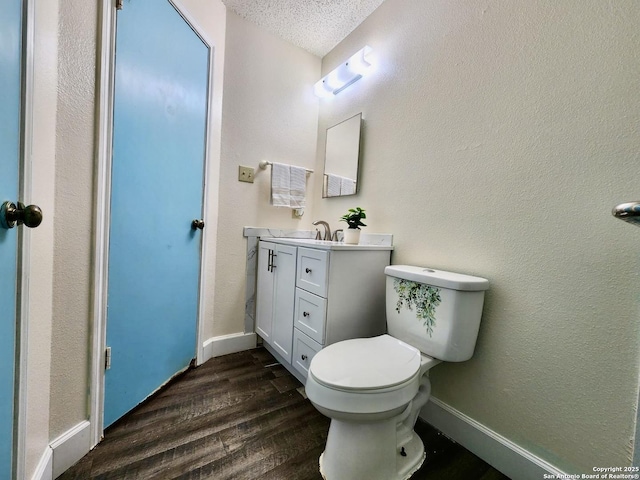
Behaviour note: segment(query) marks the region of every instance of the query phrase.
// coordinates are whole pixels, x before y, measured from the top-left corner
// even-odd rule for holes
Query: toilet
[[[325,480],[384,480],[407,479],[420,468],[426,457],[424,445],[413,429],[420,411],[430,397],[430,383],[427,372],[440,362],[459,362],[467,360],[473,355],[481,317],[485,291],[490,286],[487,279],[415,266],[395,265],[385,267],[387,334],[369,338],[349,339],[332,344],[318,352],[311,361],[305,387],[307,396],[318,411],[331,419],[327,442],[319,461],[321,474]]]

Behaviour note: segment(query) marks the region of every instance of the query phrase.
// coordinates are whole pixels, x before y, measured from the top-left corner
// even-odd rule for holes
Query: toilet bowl
[[[313,359],[306,385],[306,391],[314,406],[323,414],[332,419],[325,451],[320,459],[320,470],[324,478],[387,480],[407,478],[421,466],[425,458],[423,443],[412,430],[420,409],[428,400],[430,387],[426,372],[441,361],[422,354],[415,348],[388,335],[382,335],[378,337],[348,340],[334,344],[320,351]]]
[[[384,269],[387,279],[386,305],[388,334],[370,338],[350,339],[329,345],[316,354],[311,362],[305,387],[307,396],[318,411],[331,419],[326,446],[319,460],[320,472],[325,480],[406,480],[420,468],[425,459],[424,445],[413,429],[421,408],[428,402],[431,388],[427,371],[442,361],[465,361],[473,355],[488,280],[477,277],[410,266],[391,266]]]

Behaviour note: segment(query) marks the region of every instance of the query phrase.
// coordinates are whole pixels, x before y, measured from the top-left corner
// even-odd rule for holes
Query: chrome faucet
[[[316,225],[323,225],[324,229],[324,236],[323,240],[326,240],[331,241],[331,231],[329,225],[326,221],[317,221],[313,222],[314,227]]]
[[[332,241],[338,242],[340,241],[339,239],[338,232],[341,232],[343,235],[343,229],[338,229],[333,232]]]

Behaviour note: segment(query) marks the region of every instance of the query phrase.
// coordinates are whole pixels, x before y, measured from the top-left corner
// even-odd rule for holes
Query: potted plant
[[[359,242],[361,230],[360,229],[361,226],[366,226],[361,220],[366,218],[365,210],[359,207],[349,209],[347,213],[340,218],[340,221],[348,222],[349,227],[344,232],[344,243],[349,244],[358,244]]]

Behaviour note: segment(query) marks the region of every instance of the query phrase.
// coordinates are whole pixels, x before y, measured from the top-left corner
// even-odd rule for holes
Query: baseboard
[[[51,447],[47,445],[40,459],[32,477],[31,476],[32,480],[53,480],[53,451]]]
[[[236,333],[238,334],[224,335],[226,336],[213,337],[205,341],[203,345],[203,361],[207,361],[211,358],[255,348],[257,343],[257,337],[255,333]]]
[[[557,478],[568,478],[567,474],[561,471],[552,465],[504,437],[434,397],[431,397],[429,401],[421,411],[420,418],[433,426],[458,443],[510,478],[520,480],[539,480],[550,474]]]
[[[56,478],[72,466],[90,451],[91,442],[90,425],[90,421],[83,421],[54,440],[50,444],[53,455],[53,478]]]

